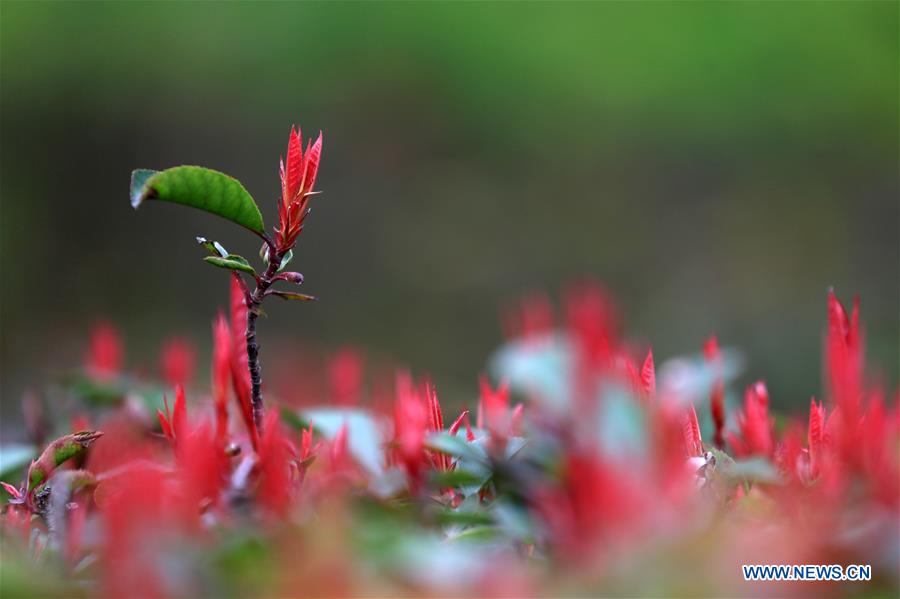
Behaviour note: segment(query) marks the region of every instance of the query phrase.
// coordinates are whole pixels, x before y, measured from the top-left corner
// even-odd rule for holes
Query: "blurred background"
[[[199,163],[240,178],[273,226],[279,162],[292,123],[302,124],[305,138],[324,130],[325,150],[314,207],[293,262],[306,276],[305,290],[322,298],[316,305],[269,305],[260,326],[264,362],[280,348],[295,344],[329,353],[346,343],[431,374],[445,396],[470,397],[490,352],[501,342],[500,306],[533,289],[556,295],[573,278],[596,277],[619,302],[628,336],[652,345],[659,360],[698,350],[708,334],[746,352],[746,380],[766,378],[775,405],[794,410],[821,393],[821,344],[829,285],[845,303],[860,294],[870,363],[887,386],[897,385],[900,248],[898,244],[898,4],[889,2],[500,4],[376,3],[0,3],[0,407],[4,416],[17,418],[19,398],[81,360],[92,323],[104,317],[122,327],[129,365],[152,372],[163,340],[182,334],[199,347],[198,384],[206,384],[211,319],[227,304],[227,275],[203,264],[193,236],[205,235],[250,258],[259,248],[253,236],[210,215],[160,203],[134,211],[127,202],[130,170]]]

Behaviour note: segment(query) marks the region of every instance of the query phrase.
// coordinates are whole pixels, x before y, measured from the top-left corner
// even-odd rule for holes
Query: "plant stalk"
[[[257,278],[256,288],[247,298],[248,315],[247,320],[246,337],[248,362],[251,384],[251,401],[253,418],[258,434],[262,435],[263,429],[264,411],[261,384],[262,384],[259,357],[259,345],[256,339],[256,324],[259,308],[278,271],[283,255],[275,251],[274,245],[270,243],[268,267],[265,272]]]

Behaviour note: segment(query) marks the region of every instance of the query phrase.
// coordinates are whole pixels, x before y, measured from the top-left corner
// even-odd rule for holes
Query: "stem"
[[[246,335],[247,351],[252,393],[251,399],[253,418],[258,434],[263,434],[263,415],[264,414],[259,357],[259,345],[256,340],[256,322],[258,315],[258,309],[264,298],[267,290],[273,283],[283,256],[275,250],[274,246],[269,243],[269,262],[267,270],[258,278],[255,290],[249,296],[247,302],[248,311]]]

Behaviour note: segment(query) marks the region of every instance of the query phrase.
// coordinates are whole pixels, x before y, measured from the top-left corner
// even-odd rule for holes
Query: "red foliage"
[[[267,546],[275,563],[303,565],[287,574],[265,570],[278,579],[271,588],[331,588],[328,577],[340,572],[342,589],[355,592],[351,541],[374,533],[354,530],[357,510],[377,512],[387,521],[406,527],[419,517],[429,529],[420,537],[442,539],[450,556],[459,548],[454,537],[468,532],[498,534],[510,551],[491,558],[519,578],[508,583],[479,572],[474,594],[496,589],[530,589],[531,561],[551,563],[589,581],[614,579],[625,557],[657,563],[659,546],[678,554],[685,545],[702,555],[710,571],[748,561],[758,552],[766,559],[869,562],[881,556],[900,507],[900,394],[887,403],[881,390],[866,387],[857,306],[850,317],[830,293],[824,402],[811,401],[807,420],[791,420],[777,433],[765,384],[761,380],[746,388],[741,408],[726,431],[722,358],[714,337],[703,348],[715,381],[708,403],[669,384],[669,366],[661,368],[659,396],[653,352],[648,351],[639,369],[632,350],[619,343],[610,305],[598,287],[586,286],[569,295],[567,309],[571,370],[562,369],[571,397],[549,400],[534,394],[526,415],[523,404],[512,406],[510,387],[480,380],[475,431],[464,409],[448,428],[435,386],[402,373],[396,377],[392,404],[371,408],[359,399],[364,378],[362,357],[353,350],[342,350],[319,376],[336,404],[355,405],[331,439],[321,439],[311,423],[293,434],[280,415],[285,406],[269,404],[263,434],[257,436],[250,407],[245,334],[247,311],[241,284],[232,280],[230,322],[220,313],[213,325],[211,402],[194,401],[188,410],[183,386],[177,385],[173,410],[165,397],[157,416],[166,444],[143,414],[127,402],[110,419],[91,414],[106,434],[91,447],[86,461],[60,473],[83,475],[88,485],[72,494],[64,537],[53,539],[38,503],[13,484],[0,483],[10,498],[1,522],[12,538],[38,539],[31,544],[35,553],[51,539],[73,567],[87,552],[98,552],[105,596],[163,596],[197,593],[171,565],[184,556],[176,551],[186,543],[205,549],[233,528],[261,527],[258,534],[279,540]],[[551,329],[550,308],[539,301],[517,330],[534,338]],[[712,415],[714,443],[721,446],[726,438],[735,461],[704,444],[695,404]],[[228,423],[229,384],[234,390],[251,442],[244,444]],[[462,426],[469,445],[437,452],[428,441],[444,432],[461,437]],[[122,363],[95,336],[98,359],[107,372],[118,373]],[[378,433],[377,439],[358,439],[350,415],[364,417]],[[358,447],[371,444],[379,470],[362,468]],[[324,514],[339,514],[339,520],[315,529]],[[515,348],[540,353],[545,347],[516,343]],[[699,570],[690,574],[708,582],[716,576]]]
[[[729,440],[733,453],[737,457],[756,455],[767,457],[772,457],[775,449],[774,438],[774,419],[768,415],[769,396],[764,382],[760,381],[745,389],[744,404],[742,412],[738,414],[737,418],[740,435],[729,433]]]
[[[302,149],[302,134],[299,127],[290,132],[286,163],[282,161],[280,168],[282,191],[282,200],[279,204],[279,224],[276,230],[276,243],[279,253],[283,253],[292,248],[302,229],[305,218],[308,213],[308,201],[314,190],[321,155],[323,138],[321,132],[316,140],[308,144],[305,153]]]
[[[328,366],[329,380],[333,399],[336,404],[345,406],[354,404],[358,401],[361,392],[363,379],[364,361],[362,354],[355,349],[347,347],[340,350],[337,354],[333,356]]]
[[[292,492],[291,466],[292,456],[296,455],[296,450],[284,432],[277,411],[272,410],[267,414],[264,427],[264,433],[260,439],[258,451],[258,460],[259,480],[256,492],[256,496],[261,506],[273,515],[284,516],[289,506]]]
[[[124,348],[117,330],[112,324],[106,322],[97,323],[91,332],[89,351],[85,361],[86,369],[91,376],[99,380],[109,380],[118,374],[123,365]]]
[[[725,409],[724,404],[724,385],[721,354],[716,337],[712,336],[704,345],[704,354],[709,365],[713,372],[713,385],[710,396],[710,408],[714,426],[714,445],[719,448],[724,448]]]
[[[684,414],[683,418],[682,427],[685,451],[688,457],[693,457],[702,456],[704,452],[698,420],[693,404],[691,404],[688,411]]]
[[[171,386],[188,384],[193,379],[196,355],[194,347],[183,338],[176,337],[169,340],[163,345],[160,358],[160,366],[164,382]]]
[[[185,429],[186,419],[186,414],[185,395],[183,387],[180,385],[176,387],[176,397],[174,405],[174,410],[170,413],[167,397],[164,395],[164,400],[165,414],[157,408],[157,416],[164,435],[175,448],[178,440]]]
[[[212,377],[211,385],[216,415],[216,436],[219,441],[220,445],[224,446],[228,432],[228,413],[227,409],[228,397],[228,388],[231,375],[231,364],[232,340],[230,328],[224,314],[219,313],[213,326],[213,344]]]

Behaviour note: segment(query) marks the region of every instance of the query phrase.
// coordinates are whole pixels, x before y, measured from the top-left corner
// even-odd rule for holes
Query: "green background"
[[[264,361],[293,344],[330,351],[346,342],[432,374],[443,394],[469,398],[489,353],[500,341],[499,306],[531,288],[555,292],[585,274],[603,280],[624,311],[624,327],[636,341],[652,343],[659,359],[697,350],[710,333],[747,353],[747,379],[766,377],[775,404],[799,407],[821,392],[821,344],[829,285],[846,301],[861,294],[870,358],[878,379],[893,387],[898,379],[898,4],[894,2],[600,3],[4,3],[0,4],[0,271],[0,392],[4,414],[15,413],[23,390],[42,387],[59,369],[80,362],[91,322],[105,316],[120,324],[128,341],[128,364],[152,373],[160,341],[173,334],[185,334],[200,347],[199,385],[205,384],[210,321],[227,300],[227,276],[203,263],[194,235],[218,239],[230,250],[254,257],[258,246],[247,232],[206,214],[161,204],[131,210],[127,192],[131,170],[197,163],[237,176],[255,196],[271,228],[278,189],[277,163],[292,123],[303,124],[306,138],[324,129],[325,147],[317,197],[293,264],[307,276],[303,291],[322,297],[317,305],[272,304],[260,326]]]

